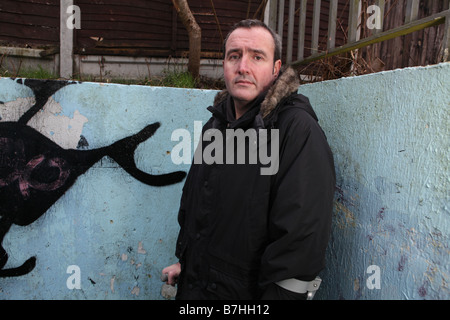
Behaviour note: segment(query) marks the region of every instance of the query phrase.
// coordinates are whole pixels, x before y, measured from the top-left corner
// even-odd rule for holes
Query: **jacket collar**
[[[267,92],[266,94],[256,98],[254,102],[251,102],[256,105],[252,107],[238,120],[247,121],[250,119],[255,122],[254,126],[258,128],[265,127],[269,121],[269,119],[273,119],[281,102],[289,97],[292,93],[297,91],[300,84],[295,71],[290,67],[284,67],[277,79]],[[217,94],[214,101],[214,106],[208,108],[219,121],[228,123],[229,122],[226,117],[226,108],[231,100],[232,100],[226,88]]]

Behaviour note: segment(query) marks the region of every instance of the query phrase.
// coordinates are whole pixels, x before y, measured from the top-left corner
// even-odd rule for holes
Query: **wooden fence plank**
[[[406,4],[406,11],[405,20],[405,24],[412,22],[412,21],[417,20],[418,17],[420,0],[408,0]]]
[[[361,0],[350,0],[349,22],[348,31],[348,43],[350,43],[354,42],[358,40],[358,33],[360,17],[360,12]]]
[[[278,0],[269,0],[269,16],[268,25],[271,29],[276,30],[277,22]]]
[[[306,30],[306,18],[307,4],[307,0],[300,0],[299,24],[298,35],[299,33],[298,48],[298,53],[297,55],[298,59],[303,59],[304,57],[305,40]]]
[[[445,25],[444,35],[441,52],[439,57],[439,61],[446,62],[450,61],[450,10],[447,10],[446,20]]]
[[[331,0],[330,3],[329,14],[328,35],[327,42],[327,46],[328,50],[331,49],[335,47],[336,37],[337,14],[338,8],[338,0]]]
[[[294,30],[295,14],[295,0],[289,0],[289,14],[288,31],[287,52],[286,63],[291,63],[292,61],[293,47]]]
[[[284,19],[284,13],[285,1],[283,0],[279,0],[278,15],[278,19],[277,32],[280,36],[282,41],[283,37]]]
[[[320,16],[321,4],[321,0],[314,0],[313,22],[312,34],[312,38],[311,53],[314,54],[318,52],[320,25]]]

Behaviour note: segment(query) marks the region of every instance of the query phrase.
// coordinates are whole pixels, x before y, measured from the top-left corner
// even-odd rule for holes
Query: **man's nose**
[[[242,75],[243,74],[247,74],[250,72],[249,65],[249,58],[245,55],[243,55],[239,62],[238,69],[238,73]]]

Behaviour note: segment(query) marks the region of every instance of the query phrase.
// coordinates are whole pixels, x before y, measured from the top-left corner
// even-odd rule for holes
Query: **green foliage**
[[[196,80],[191,74],[182,67],[177,66],[164,70],[162,75],[150,78],[138,79],[140,80],[128,79],[112,78],[105,76],[85,76],[75,75],[72,79],[76,81],[81,81],[113,83],[128,85],[160,86],[167,87],[190,88],[213,89],[223,89],[225,86],[222,79],[211,79],[201,76]],[[22,78],[39,79],[58,79],[59,76],[45,69],[40,65],[35,68],[18,68],[18,71],[14,71],[3,68],[0,62],[0,77]]]
[[[164,72],[164,76],[161,80],[161,85],[164,86],[170,87],[189,88],[195,88],[196,86],[196,82],[192,75],[189,72],[185,71],[178,71],[175,70],[171,71],[166,71]]]
[[[0,69],[0,76],[5,77],[25,78],[36,79],[56,79],[59,77],[58,76],[52,73],[47,70],[43,69],[41,65],[40,66],[39,64],[37,69],[30,68],[26,69],[22,69],[15,73],[14,74],[10,71],[2,69]]]

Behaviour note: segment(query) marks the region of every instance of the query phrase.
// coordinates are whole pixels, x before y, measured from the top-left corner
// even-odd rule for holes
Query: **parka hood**
[[[299,100],[300,104],[288,104],[293,107],[300,107],[306,111],[317,121],[317,117],[310,104],[308,99],[301,95],[292,95],[297,93],[298,88],[300,84],[297,74],[291,67],[283,67],[278,78],[274,82],[263,98],[258,111],[254,110],[253,112],[257,112],[255,115],[255,122],[254,126],[258,128],[263,128],[276,121],[279,109],[286,104],[281,103],[290,99],[295,100]],[[215,95],[214,106],[207,108],[218,118],[224,119],[226,102],[230,97],[228,90],[224,89]],[[262,98],[261,97],[254,99],[258,101]]]

